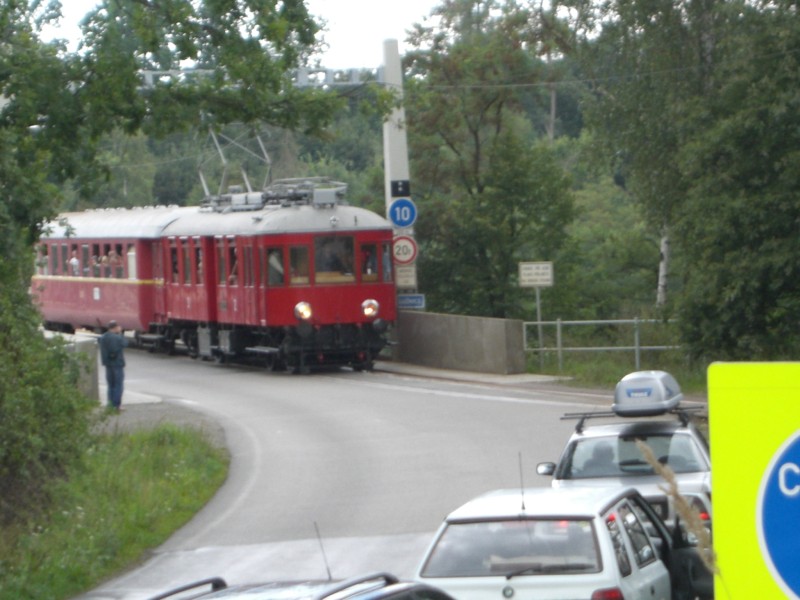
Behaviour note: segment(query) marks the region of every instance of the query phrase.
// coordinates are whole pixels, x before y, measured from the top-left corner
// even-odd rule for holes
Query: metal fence
[[[535,352],[539,354],[540,361],[543,365],[545,353],[557,353],[559,371],[563,369],[563,357],[565,352],[589,352],[612,351],[633,352],[636,370],[641,369],[641,352],[646,351],[661,351],[679,349],[678,345],[664,344],[647,344],[642,342],[642,326],[655,326],[662,331],[656,337],[663,338],[669,325],[673,324],[675,320],[641,319],[632,319],[572,321],[566,320],[523,322],[523,330],[524,350],[529,353]],[[574,326],[610,327],[615,329],[613,344],[583,345],[564,345],[564,328]],[[533,340],[535,346],[531,346],[528,332],[533,326],[537,330]],[[555,328],[555,340],[551,331],[544,332],[545,327]],[[626,335],[620,330],[631,327],[631,332]],[[591,335],[580,336],[580,340],[593,339]]]

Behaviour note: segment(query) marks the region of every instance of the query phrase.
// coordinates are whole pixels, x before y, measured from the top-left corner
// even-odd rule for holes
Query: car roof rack
[[[313,600],[322,600],[336,596],[344,598],[349,596],[349,594],[341,594],[352,588],[356,588],[356,592],[360,593],[366,591],[365,585],[375,581],[375,583],[367,589],[380,589],[389,585],[399,583],[399,579],[395,576],[389,573],[383,572],[377,572],[348,579],[331,588],[327,589],[322,593],[316,596]]]
[[[209,585],[211,586],[211,591],[219,591],[227,588],[228,586],[227,582],[222,577],[212,577],[178,587],[152,597],[148,600],[163,600],[170,597],[175,596],[184,592]]]
[[[583,431],[586,420],[594,418],[611,418],[615,417],[624,418],[647,418],[645,417],[628,417],[620,415],[613,411],[595,411],[591,412],[585,412],[565,413],[560,420],[567,420],[578,419],[574,430],[579,433]],[[691,420],[691,413],[702,411],[705,407],[697,406],[695,407],[678,407],[665,411],[660,414],[669,414],[677,416],[683,426],[687,426]]]

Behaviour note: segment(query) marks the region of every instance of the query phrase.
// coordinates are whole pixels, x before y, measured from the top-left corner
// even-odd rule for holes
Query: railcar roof
[[[339,205],[328,207],[315,207],[308,205],[296,205],[287,207],[269,206],[261,210],[228,212],[198,211],[183,215],[165,228],[164,235],[170,236],[249,235],[268,233],[279,233],[344,231],[368,228],[382,229],[391,227],[386,219],[366,209],[344,205]]]
[[[204,210],[199,207],[152,207],[90,210],[83,212],[64,213],[48,225],[43,238],[47,239],[74,238],[103,239],[153,238],[173,236],[255,235],[265,233],[277,233],[341,231],[350,231],[364,228],[391,229],[389,222],[378,214],[362,208],[344,205],[324,207],[314,207],[307,204],[287,207],[268,206],[261,210],[220,212]]]
[[[197,209],[169,206],[158,206],[156,207],[98,209],[79,212],[63,213],[54,221],[49,223],[42,237],[46,239],[72,238],[99,239],[158,238],[166,226],[187,211],[192,211]]]

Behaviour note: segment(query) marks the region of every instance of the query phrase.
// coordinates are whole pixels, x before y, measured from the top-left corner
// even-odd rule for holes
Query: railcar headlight
[[[372,299],[368,299],[363,302],[361,306],[362,310],[364,316],[368,318],[374,318],[378,315],[380,306],[376,300]]]
[[[312,310],[311,306],[308,302],[302,301],[295,305],[294,310],[294,314],[297,319],[304,321],[308,321],[312,316]]]

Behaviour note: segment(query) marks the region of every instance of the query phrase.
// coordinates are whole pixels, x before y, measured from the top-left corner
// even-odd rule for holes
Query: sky
[[[311,14],[327,22],[327,30],[324,35],[329,48],[322,58],[322,67],[337,69],[360,68],[375,68],[383,64],[383,42],[387,39],[394,39],[398,41],[401,57],[405,50],[406,30],[410,29],[414,23],[423,21],[438,4],[438,0],[305,0]],[[79,35],[78,24],[82,17],[96,5],[95,0],[62,0],[64,18],[61,29],[54,33],[53,37],[77,39]]]

